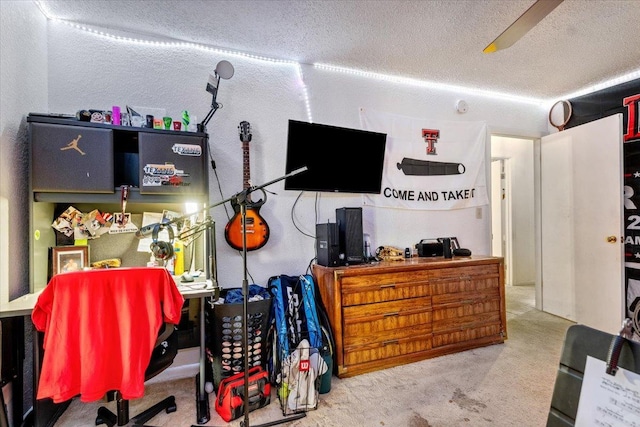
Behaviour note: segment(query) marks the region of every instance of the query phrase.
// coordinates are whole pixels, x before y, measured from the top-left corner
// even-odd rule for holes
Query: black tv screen
[[[286,161],[286,175],[305,166],[309,169],[285,179],[285,190],[324,192],[365,193],[380,194],[387,134],[299,121],[289,120]]]

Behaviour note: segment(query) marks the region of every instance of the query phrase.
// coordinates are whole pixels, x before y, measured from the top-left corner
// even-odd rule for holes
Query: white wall
[[[284,171],[288,119],[308,120],[299,72],[294,65],[276,64],[188,47],[170,48],[113,41],[55,22],[47,22],[32,1],[5,1],[0,1],[0,307],[9,297],[9,288],[18,295],[28,288],[29,233],[28,148],[26,117],[30,112],[74,113],[80,109],[130,105],[163,108],[174,117],[185,109],[202,119],[209,110],[211,97],[205,90],[206,81],[217,63],[224,59],[233,63],[237,74],[221,83],[218,101],[224,104],[209,123],[210,142],[223,195],[219,193],[215,174],[210,174],[210,204],[231,196],[242,187],[242,152],[237,130],[238,122],[246,120],[252,124],[251,167],[253,182],[257,184],[279,177]],[[310,105],[315,122],[359,128],[358,108],[362,107],[417,117],[457,120],[487,121],[490,132],[514,135],[538,136],[547,132],[546,112],[542,107],[338,74],[304,65],[302,71],[310,96]],[[365,208],[364,229],[372,236],[373,245],[409,246],[426,237],[457,235],[463,245],[477,254],[490,253],[489,207],[480,208],[481,219],[476,218],[476,209],[445,212],[407,211]],[[250,281],[264,285],[271,275],[304,273],[314,255],[314,240],[301,234],[291,222],[292,211],[298,192],[284,192],[282,182],[269,187],[274,192],[260,211],[271,227],[271,238],[265,247],[249,254]],[[315,222],[334,218],[336,207],[361,205],[360,197],[319,193],[316,216],[316,195],[304,193],[293,214],[299,227],[313,235]],[[238,253],[227,246],[222,235],[227,219],[224,209],[216,208],[211,212],[218,223],[218,270],[222,287],[241,286],[242,261]],[[458,115],[453,108],[459,98],[467,100],[471,109],[464,115]],[[25,407],[30,405],[30,390],[25,390]]]
[[[165,108],[170,115],[177,116],[184,108],[200,119],[209,111],[211,96],[204,90],[208,77],[219,60],[229,60],[236,67],[233,79],[221,81],[218,99],[224,105],[209,122],[210,144],[223,194],[219,193],[215,174],[210,173],[210,204],[231,196],[242,188],[242,152],[237,130],[239,121],[246,120],[252,124],[251,169],[253,183],[259,184],[281,176],[284,172],[288,119],[308,120],[300,76],[295,65],[278,64],[188,47],[163,47],[115,41],[56,22],[49,22],[48,39],[39,43],[39,51],[49,48],[46,64],[32,67],[41,72],[48,70],[47,78],[35,80],[40,84],[48,84],[48,106],[32,103],[11,113],[10,121],[19,122],[31,111],[73,113],[80,109],[110,109],[113,104]],[[362,107],[417,117],[456,120],[486,121],[490,131],[521,135],[539,135],[547,131],[545,108],[528,104],[381,81],[318,69],[310,65],[302,65],[302,74],[309,93],[314,122],[359,128],[358,108]],[[411,246],[423,238],[455,234],[463,245],[477,254],[490,254],[489,206],[478,209],[464,209],[445,212],[425,211],[406,211],[364,207],[364,231],[371,235],[373,246],[382,245]],[[299,193],[283,191],[283,183],[279,182],[268,188],[274,192],[260,211],[272,230],[267,246],[249,253],[250,281],[264,285],[269,277],[278,274],[296,274],[304,272],[315,255],[313,239],[300,233],[291,221],[291,211]],[[313,234],[315,222],[333,219],[336,207],[361,206],[361,197],[319,193],[316,217],[316,195],[304,193],[293,214],[299,227],[308,234]],[[240,287],[243,274],[241,256],[224,242],[223,229],[228,219],[223,208],[219,207],[210,211],[217,222],[218,270],[221,286]],[[462,116],[454,110],[455,102],[462,97],[470,104],[469,112]],[[18,173],[19,180],[24,183],[27,177]],[[14,40],[16,51],[20,44]],[[16,74],[11,80],[20,80]]]
[[[33,2],[17,1],[1,1],[0,6],[0,309],[9,299],[13,299],[29,291],[29,205],[27,172],[29,164],[28,139],[26,124],[26,114],[30,111],[46,111],[48,91],[47,54],[47,21]]]
[[[532,140],[495,136],[491,139],[491,157],[508,159],[511,189],[510,193],[511,201],[511,228],[512,232],[511,239],[512,245],[511,249],[512,255],[512,281],[513,285],[535,284],[535,217],[534,194],[534,144]]]
[[[48,92],[47,59],[47,21],[32,1],[0,1],[0,312],[11,301],[29,291],[29,198],[27,172],[29,163],[26,115],[29,111],[46,111]],[[32,346],[32,325],[25,320],[25,354],[23,380],[23,406],[21,414],[10,413],[9,425],[19,425],[22,416],[33,403]],[[5,403],[11,408],[13,396],[13,384],[3,387]]]
[[[302,84],[295,66],[226,55],[190,48],[158,47],[115,41],[57,23],[51,23],[49,35],[49,111],[71,113],[79,109],[98,108],[110,109],[112,105],[128,105],[165,108],[170,115],[177,116],[184,108],[201,119],[208,111],[212,99],[205,89],[207,78],[219,60],[229,60],[236,67],[233,79],[221,81],[217,100],[224,104],[208,125],[211,147],[223,195],[219,193],[214,173],[210,175],[210,202],[214,203],[230,196],[242,188],[241,148],[237,127],[240,121],[247,120],[252,124],[251,161],[251,179],[256,185],[284,175],[288,119],[307,120]],[[359,128],[358,108],[365,107],[417,117],[457,120],[485,120],[491,129],[526,135],[539,135],[546,130],[546,112],[540,107],[519,103],[404,85],[337,73],[303,65],[302,74],[308,89],[313,120],[318,123]],[[446,212],[404,211],[364,207],[364,231],[372,236],[373,247],[380,245],[411,246],[423,238],[456,234],[462,245],[477,254],[490,254],[489,207],[479,209],[464,209]],[[271,227],[270,241],[261,249],[249,253],[248,267],[254,283],[265,285],[271,275],[304,273],[314,256],[314,240],[300,233],[291,222],[291,214],[298,192],[283,191],[283,182],[269,186],[268,202],[259,211]],[[304,193],[293,213],[300,228],[308,234],[314,234],[315,222],[335,219],[335,207],[361,206],[361,196],[320,194],[316,217],[315,194]],[[242,278],[242,260],[238,253],[225,243],[223,230],[228,218],[220,206],[211,211],[217,222],[218,270],[221,286],[240,287]],[[454,109],[456,100],[463,97],[470,104],[470,112],[460,116]]]

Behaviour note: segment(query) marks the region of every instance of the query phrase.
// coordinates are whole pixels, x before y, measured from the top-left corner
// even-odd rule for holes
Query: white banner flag
[[[488,198],[486,184],[485,157],[486,122],[447,121],[415,118],[360,108],[360,124],[364,130],[387,133],[384,170],[382,178],[382,190],[380,195],[363,195],[363,203],[367,205],[397,208],[431,210],[448,210],[488,205]]]

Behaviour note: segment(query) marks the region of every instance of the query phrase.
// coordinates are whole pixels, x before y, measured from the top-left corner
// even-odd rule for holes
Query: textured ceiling
[[[477,88],[535,98],[553,99],[640,69],[640,0],[565,0],[541,22],[509,49],[486,55],[481,51],[535,2],[531,0],[255,0],[248,1],[194,0],[131,0],[87,1],[42,1],[49,14],[57,18],[110,29],[136,32],[142,37],[158,35],[223,48],[310,64],[319,63],[472,88]]]

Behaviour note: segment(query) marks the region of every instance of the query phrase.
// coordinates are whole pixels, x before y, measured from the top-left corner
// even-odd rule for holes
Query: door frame
[[[513,274],[512,261],[513,257],[512,244],[512,230],[511,179],[509,158],[503,157],[491,157],[492,173],[491,192],[492,196],[491,209],[492,221],[491,225],[492,229],[492,255],[504,257],[505,281],[506,285],[513,285]],[[494,176],[493,167],[496,162],[499,169],[499,182],[496,184],[493,180]],[[493,249],[495,246],[495,239],[499,239],[500,250],[497,254]],[[494,216],[498,216],[499,226],[497,230],[493,229],[494,223]],[[497,195],[500,199],[497,202],[492,198]]]
[[[491,148],[490,157],[491,161],[503,159],[505,164],[505,190],[506,194],[504,210],[506,218],[504,230],[505,236],[505,251],[504,255],[506,265],[505,282],[512,285],[523,284],[523,278],[528,283],[534,284],[536,289],[536,308],[539,308],[538,303],[541,299],[540,287],[541,283],[538,265],[541,254],[539,250],[539,208],[540,204],[539,179],[539,152],[540,136],[519,135],[508,133],[490,132]],[[522,161],[528,162],[530,156],[532,165],[531,180],[522,181],[522,176],[519,181],[530,183],[531,187],[527,188],[527,192],[532,191],[531,217],[528,223],[532,227],[523,238],[521,233],[519,238],[534,240],[534,246],[522,254],[522,251],[516,251],[516,242],[513,238],[517,223],[514,216],[517,210],[514,204],[514,192],[520,191],[514,183],[513,167],[522,167]],[[505,138],[527,142],[527,158],[514,164],[514,159],[521,159],[516,149],[512,155],[499,148],[496,144],[497,138]],[[522,268],[522,260],[516,260],[525,256],[530,263],[524,265],[528,272],[518,274],[518,268]],[[492,216],[494,215],[493,200],[490,207]],[[488,175],[493,175],[490,170]],[[518,243],[521,250],[522,244]],[[492,188],[495,183],[491,182]],[[521,242],[525,240],[517,240]]]

